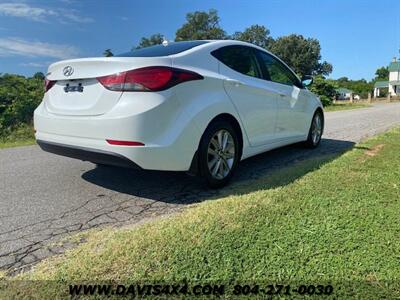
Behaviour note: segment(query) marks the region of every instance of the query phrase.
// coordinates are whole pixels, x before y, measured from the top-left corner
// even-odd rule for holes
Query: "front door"
[[[257,53],[261,66],[262,66],[265,79],[269,86],[279,94],[278,101],[278,111],[276,125],[275,138],[281,140],[303,136],[308,130],[309,125],[308,122],[307,108],[308,102],[308,93],[302,86],[296,75],[281,62],[270,54],[259,50]]]
[[[251,146],[258,146],[274,142],[275,138],[275,130],[277,114],[277,94],[270,90],[262,78],[261,72],[254,52],[254,48],[243,46],[225,46],[212,53],[221,61],[220,66],[220,73],[227,77],[224,81],[224,88],[231,99],[238,112],[243,124]]]

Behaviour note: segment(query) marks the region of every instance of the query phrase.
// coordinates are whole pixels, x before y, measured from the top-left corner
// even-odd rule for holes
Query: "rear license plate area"
[[[82,84],[82,83],[73,82],[69,82],[65,84],[64,88],[63,88],[66,93],[75,92],[83,92],[84,88]]]

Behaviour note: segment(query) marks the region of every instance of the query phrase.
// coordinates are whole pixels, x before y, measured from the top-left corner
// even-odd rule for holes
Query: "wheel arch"
[[[234,128],[235,130],[238,134],[239,141],[240,157],[241,158],[243,150],[243,132],[239,122],[238,121],[234,116],[228,113],[221,113],[212,119],[209,123],[206,128],[208,128],[210,125],[211,124],[216,121],[221,121],[221,120],[229,122]]]
[[[217,115],[212,119],[210,121],[205,128],[198,143],[197,149],[198,149],[198,148],[203,137],[204,133],[207,129],[213,122],[220,121],[226,121],[230,123],[237,133],[238,134],[239,144],[239,151],[240,149],[239,158],[239,162],[242,156],[243,152],[244,139],[243,132],[243,131],[238,120],[231,114],[229,113],[221,113]],[[187,172],[192,175],[196,175],[198,172],[198,150],[196,150],[196,151],[193,157],[190,168]]]

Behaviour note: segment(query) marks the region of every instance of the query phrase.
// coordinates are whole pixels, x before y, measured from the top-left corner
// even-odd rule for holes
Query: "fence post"
[[[350,93],[350,103],[353,103],[353,95],[354,94]]]
[[[371,103],[372,101],[371,96],[371,92],[369,92],[368,95],[368,103]]]
[[[387,97],[387,101],[390,102],[391,102],[391,94],[389,90]]]

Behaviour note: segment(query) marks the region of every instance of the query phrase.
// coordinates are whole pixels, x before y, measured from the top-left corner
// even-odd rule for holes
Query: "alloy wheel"
[[[311,134],[312,141],[314,145],[318,144],[319,140],[321,139],[322,131],[322,120],[320,114],[317,113],[314,118],[313,120]]]
[[[207,162],[209,171],[212,177],[219,180],[223,179],[228,176],[231,171],[235,158],[235,143],[233,138],[231,134],[225,129],[221,129],[214,134],[209,143],[207,153]]]

